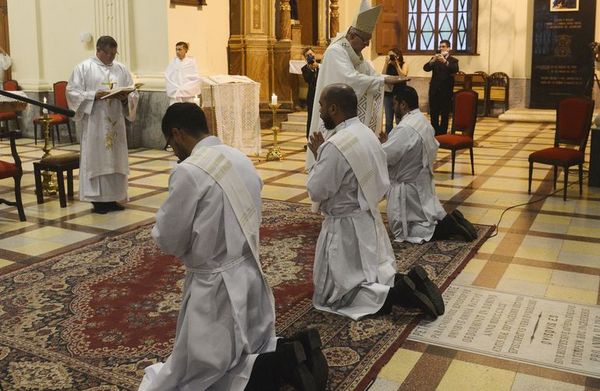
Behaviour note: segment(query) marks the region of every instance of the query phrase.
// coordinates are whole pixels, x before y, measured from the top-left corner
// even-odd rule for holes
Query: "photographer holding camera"
[[[388,52],[388,56],[386,57],[382,73],[383,75],[400,76],[407,77],[408,73],[408,66],[404,59],[401,51],[397,48],[393,48]],[[393,95],[392,93],[393,85],[386,84],[384,90],[384,100],[385,122],[385,130],[387,134],[392,130],[395,117],[393,107]],[[398,123],[400,119],[396,119],[396,123]]]
[[[311,47],[304,48],[303,55],[308,63],[301,68],[303,77],[308,86],[307,99],[308,120],[307,121],[306,135],[307,141],[309,134],[311,121],[316,87],[317,79],[318,77],[319,65],[316,60],[315,54]]]
[[[454,81],[453,76],[459,69],[458,59],[450,55],[450,41],[441,39],[439,49],[423,67],[426,72],[433,71],[430,83],[429,94],[429,112],[432,126],[434,127],[436,135],[447,134],[449,115],[453,93],[453,85]]]

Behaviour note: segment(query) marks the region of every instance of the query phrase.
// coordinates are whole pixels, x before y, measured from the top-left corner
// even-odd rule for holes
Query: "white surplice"
[[[10,68],[12,64],[12,60],[10,56],[7,54],[0,54],[0,67],[2,70],[2,72],[0,72],[0,82],[6,81],[4,79],[5,75],[5,71],[6,71]]]
[[[276,350],[274,326],[275,318],[271,291],[265,280],[254,252],[258,251],[258,231],[260,220],[262,182],[250,160],[238,150],[222,144],[217,137],[209,136],[196,145],[190,157],[177,166],[169,179],[169,197],[159,210],[152,234],[158,246],[165,252],[181,259],[187,269],[182,302],[177,324],[175,344],[172,353],[164,364],[159,363],[148,367],[139,391],[197,390],[244,390],[257,355]],[[206,150],[222,155],[221,165],[212,176],[193,162],[194,157]],[[223,183],[213,178],[232,174],[238,190],[233,192]],[[253,208],[253,213],[238,213],[235,204]],[[256,234],[250,236],[240,223]]]
[[[435,193],[433,168],[439,144],[435,138],[435,132],[430,123],[418,109],[414,109],[405,115],[397,126],[391,131],[387,142],[383,144],[383,148],[386,152],[391,185],[387,198],[387,215],[390,227],[396,241],[407,241],[411,243],[421,243],[432,238],[438,221],[442,220],[447,215]]]
[[[333,131],[333,135],[319,149],[317,159],[309,174],[307,188],[311,201],[319,203],[319,210],[325,217],[316,247],[313,276],[315,290],[313,300],[315,308],[347,316],[355,320],[378,311],[383,306],[390,287],[394,285],[395,261],[393,251],[377,206],[388,190],[389,180],[385,154],[375,134],[355,116],[338,125]]]
[[[94,57],[77,64],[67,84],[67,101],[70,109],[76,111],[75,120],[81,128],[79,184],[80,199],[84,201],[100,202],[117,201],[127,199],[128,152],[125,119],[134,122],[139,95],[137,91],[130,92],[126,104],[114,99],[95,100],[95,95],[98,90],[108,90],[112,88],[133,86],[132,76],[123,64],[115,61],[110,65],[105,65],[98,58]]]
[[[340,33],[325,51],[320,67],[315,91],[315,95],[310,127],[310,134],[318,131],[322,132],[324,136],[328,137],[329,133],[325,128],[319,114],[320,107],[319,101],[322,90],[328,85],[336,83],[342,83],[352,86],[358,98],[358,118],[378,135],[381,130],[384,87],[384,76],[378,74],[370,63],[364,60],[363,56],[356,53],[344,35]],[[314,163],[314,155],[307,149],[306,164],[307,171]]]
[[[181,60],[177,57],[169,64],[165,72],[166,86],[166,91],[167,95],[170,99],[170,105],[179,102],[192,102],[195,97],[201,93],[201,78],[199,75],[195,59],[189,56]]]

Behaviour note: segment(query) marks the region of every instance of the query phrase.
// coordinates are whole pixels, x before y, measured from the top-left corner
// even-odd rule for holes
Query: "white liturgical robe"
[[[407,241],[413,243],[420,243],[431,240],[438,222],[445,217],[446,213],[436,195],[433,174],[433,168],[439,144],[435,138],[435,132],[430,123],[418,109],[414,109],[405,115],[397,126],[391,131],[387,142],[383,144],[383,148],[386,152],[391,185],[387,198],[387,215],[390,227],[396,241]]]
[[[5,71],[6,71],[11,67],[12,63],[12,61],[11,57],[7,54],[1,54],[0,52],[0,67],[2,70],[2,72],[0,72],[0,82],[6,81],[5,80]]]
[[[94,57],[77,64],[67,84],[67,99],[69,108],[76,112],[75,119],[81,128],[80,157],[79,185],[80,199],[84,201],[100,202],[117,201],[127,199],[128,152],[125,120],[134,121],[139,97],[138,92],[134,91],[129,94],[126,104],[114,99],[94,100],[98,90],[133,86],[133,78],[124,65],[115,61],[110,65],[105,65],[98,58]]]
[[[276,350],[274,326],[275,318],[272,294],[261,271],[257,257],[260,219],[262,182],[250,160],[238,150],[222,144],[217,137],[208,136],[196,145],[191,156],[176,167],[169,180],[169,196],[158,212],[152,235],[159,247],[165,252],[180,258],[187,270],[173,351],[165,363],[155,364],[147,368],[139,390],[167,391],[174,390],[244,390],[257,355]],[[213,164],[205,164],[214,169],[215,173],[203,170],[195,159],[211,153],[217,156]]]
[[[357,95],[358,103],[358,118],[378,135],[381,131],[382,117],[382,107],[384,90],[384,76],[377,73],[369,62],[365,61],[362,55],[358,56],[345,37],[346,36],[342,34],[337,36],[325,51],[319,71],[315,92],[315,98],[311,120],[310,133],[320,131],[326,139],[330,133],[325,128],[319,114],[320,107],[319,101],[322,90],[327,86],[336,83],[343,83],[351,86]],[[314,157],[311,151],[307,149],[306,164],[307,171],[314,163]]]
[[[394,285],[395,261],[393,251],[377,205],[387,192],[389,183],[385,154],[375,134],[355,117],[341,123],[333,130],[334,134],[319,148],[316,162],[309,173],[307,188],[311,201],[319,203],[319,209],[325,217],[316,247],[313,275],[314,289],[313,301],[315,308],[347,316],[355,320],[378,311],[383,306],[390,287]]]
[[[193,58],[188,56],[181,60],[176,57],[168,66],[165,72],[166,86],[166,91],[167,95],[170,99],[170,105],[179,102],[193,102],[194,98],[201,93],[201,78],[198,73],[196,62]]]

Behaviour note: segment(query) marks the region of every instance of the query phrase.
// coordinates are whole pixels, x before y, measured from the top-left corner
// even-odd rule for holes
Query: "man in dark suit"
[[[316,85],[318,76],[319,65],[316,61],[315,54],[310,47],[303,50],[303,54],[307,62],[301,69],[303,77],[308,86],[307,97],[307,102],[308,118],[306,132],[306,137],[308,141],[308,139],[312,115],[315,96]]]
[[[428,72],[433,71],[430,83],[429,94],[429,111],[432,125],[435,130],[435,134],[438,135],[447,133],[449,113],[451,106],[453,91],[453,74],[459,71],[458,59],[450,55],[450,42],[447,40],[441,40],[439,47],[439,52],[434,55],[422,68]]]

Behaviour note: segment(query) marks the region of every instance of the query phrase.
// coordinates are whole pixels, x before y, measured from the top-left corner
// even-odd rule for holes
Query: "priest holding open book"
[[[128,177],[128,153],[125,120],[134,121],[136,114],[137,103],[139,96],[135,88],[131,74],[124,65],[114,60],[117,53],[117,42],[111,36],[103,36],[98,39],[96,46],[96,56],[82,62],[76,66],[68,82],[67,91],[67,99],[69,107],[76,112],[75,119],[81,127],[81,146],[79,188],[80,200],[92,202],[94,213],[104,214],[124,209],[117,201],[127,200]]]

